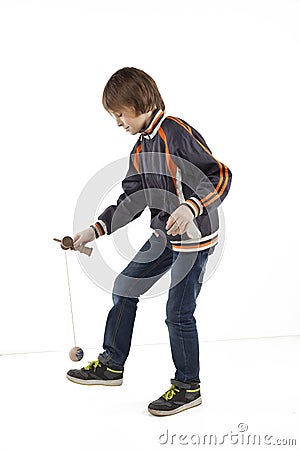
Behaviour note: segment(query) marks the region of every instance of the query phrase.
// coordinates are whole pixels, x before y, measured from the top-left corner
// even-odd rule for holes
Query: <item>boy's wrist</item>
[[[90,228],[92,228],[94,232],[96,240],[99,236],[100,236],[95,226],[94,225],[90,225]]]
[[[93,230],[95,234],[95,237],[96,239],[103,235],[107,233],[105,224],[101,221],[102,222],[97,222],[94,224],[90,225],[90,226]]]
[[[184,204],[190,208],[193,213],[195,218],[202,214],[203,212],[203,207],[199,199],[195,197],[190,197],[190,198],[184,201],[183,204]]]

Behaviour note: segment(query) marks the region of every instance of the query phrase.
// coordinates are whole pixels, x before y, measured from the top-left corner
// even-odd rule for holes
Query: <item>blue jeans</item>
[[[133,329],[139,296],[143,294],[171,268],[171,280],[166,307],[166,322],[168,329],[173,362],[176,368],[175,379],[183,382],[192,381],[199,381],[199,349],[197,328],[194,313],[196,306],[196,300],[201,288],[208,256],[209,250],[187,253],[173,252],[169,247],[165,246],[165,242],[162,236],[157,237],[154,233],[143,246],[124,270],[116,278],[113,291],[113,306],[108,315],[105,330],[103,347],[104,352],[99,355],[99,361],[116,369],[122,369],[129,354]],[[152,329],[155,330],[155,322]]]

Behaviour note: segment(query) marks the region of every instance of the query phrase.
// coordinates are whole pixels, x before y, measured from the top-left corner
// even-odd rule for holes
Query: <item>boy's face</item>
[[[117,111],[110,111],[110,113],[116,121],[118,126],[122,126],[126,131],[133,135],[139,133],[141,129],[145,127],[149,121],[152,115],[153,111],[150,111],[146,113],[139,114],[137,115],[135,111],[131,108],[127,107],[122,107]]]

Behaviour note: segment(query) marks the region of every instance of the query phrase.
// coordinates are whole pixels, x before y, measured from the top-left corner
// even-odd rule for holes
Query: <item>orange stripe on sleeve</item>
[[[214,190],[201,199],[201,204],[205,207],[209,205],[218,199],[222,195],[225,190],[229,180],[228,173],[228,168],[214,157],[208,149],[197,139],[193,135],[190,127],[185,124],[179,119],[174,117],[168,116],[168,118],[174,121],[180,125],[192,136],[205,152],[206,152],[215,160],[219,167],[219,180],[218,184],[214,189]],[[223,170],[224,168],[225,174],[225,178],[224,180]],[[223,182],[224,181],[224,185]],[[223,187],[222,186],[223,183]]]
[[[185,202],[189,204],[194,208],[196,214],[196,218],[198,216],[200,211],[199,212],[199,208],[198,206],[195,202],[189,199],[188,198]]]
[[[101,237],[103,235],[104,233],[104,232],[102,228],[99,223],[96,222],[95,225]]]

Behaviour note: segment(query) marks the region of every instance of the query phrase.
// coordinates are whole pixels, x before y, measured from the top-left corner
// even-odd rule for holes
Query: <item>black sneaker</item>
[[[197,382],[184,383],[177,380],[171,379],[172,386],[165,394],[155,401],[151,402],[148,406],[148,411],[152,414],[158,416],[165,416],[175,414],[183,411],[190,408],[200,405],[202,402],[200,390],[200,384]]]
[[[114,386],[121,385],[123,381],[123,370],[119,370],[113,369],[103,364],[97,360],[89,363],[86,367],[79,369],[73,369],[68,371],[66,376],[70,381],[81,384],[88,385],[103,385]]]

